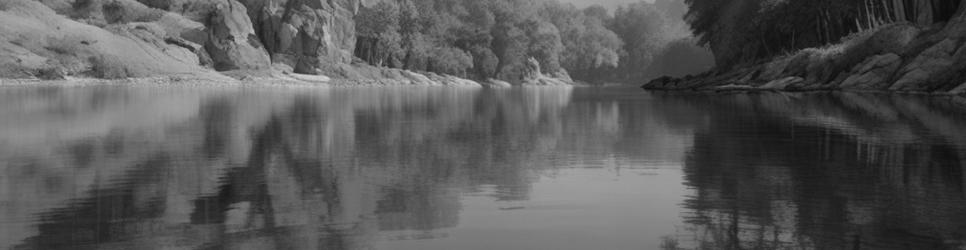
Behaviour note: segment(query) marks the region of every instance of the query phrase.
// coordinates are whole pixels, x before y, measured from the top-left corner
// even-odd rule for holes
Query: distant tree
[[[668,76],[679,77],[687,75],[700,73],[711,69],[714,65],[714,58],[710,51],[703,47],[699,46],[694,38],[689,37],[673,41],[657,54],[655,61],[660,62],[651,64],[647,69],[647,75],[654,77],[664,75]]]
[[[642,80],[647,77],[644,70],[652,63],[656,55],[669,41],[664,33],[667,21],[660,11],[651,4],[640,2],[618,7],[609,26],[620,38],[624,43],[620,60],[621,64],[618,69],[620,81]]]
[[[670,23],[653,4],[642,2],[620,8],[613,17],[606,8],[596,5],[583,9],[553,1],[539,0],[396,0],[379,2],[368,7],[362,7],[356,17],[358,38],[356,56],[373,65],[454,74],[477,79],[495,78],[510,81],[519,80],[529,58],[534,58],[541,66],[543,73],[557,73],[564,70],[571,72],[575,79],[593,81],[606,76],[608,81],[628,80],[644,77],[643,72],[666,44],[675,39],[668,31]]]
[[[465,76],[468,68],[472,67],[473,60],[470,54],[460,49],[453,47],[440,46],[435,48],[430,52],[434,55],[430,57],[429,66],[429,70],[436,72],[461,76]]]
[[[540,63],[543,73],[553,73],[560,70],[560,55],[563,51],[564,47],[561,41],[560,33],[556,26],[548,22],[537,20],[530,20],[524,24],[528,37],[529,43],[527,56],[535,58]]]
[[[604,7],[600,5],[595,4],[584,9],[583,12],[584,16],[588,18],[599,20],[609,20],[611,17],[608,10]]]
[[[475,71],[475,74],[481,78],[490,78],[496,74],[499,61],[499,58],[494,54],[490,48],[482,46],[473,46],[470,51],[473,58],[473,62]]]
[[[619,65],[619,52],[623,43],[617,35],[605,26],[605,22],[611,19],[606,9],[598,5],[593,6],[580,10],[571,5],[547,4],[540,12],[541,17],[555,25],[559,30],[563,51],[560,56],[560,65],[572,74],[573,78],[588,81],[593,81],[601,75],[596,73]]]
[[[528,48],[527,34],[513,23],[503,22],[497,24],[492,31],[493,35],[492,50],[499,60],[496,69],[495,74],[496,78],[510,80],[518,80],[520,73],[520,68],[525,60]]]

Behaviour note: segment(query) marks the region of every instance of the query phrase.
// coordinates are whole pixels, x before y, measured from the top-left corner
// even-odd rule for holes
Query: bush
[[[90,62],[86,58],[93,54],[90,48],[88,47],[91,42],[86,40],[82,37],[74,35],[69,35],[60,37],[51,37],[47,38],[46,43],[42,48],[47,52],[40,52],[41,55],[50,59],[48,63],[50,66],[60,68],[65,70],[67,74],[72,74],[89,70],[90,66]]]
[[[47,44],[44,48],[50,51],[58,54],[69,55],[77,55],[81,51],[85,49],[81,38],[77,37],[72,37],[67,36],[63,37],[51,37],[47,39]]]
[[[95,77],[106,79],[115,79],[126,78],[131,76],[125,65],[116,58],[108,55],[98,55],[90,58],[91,68],[91,74]]]

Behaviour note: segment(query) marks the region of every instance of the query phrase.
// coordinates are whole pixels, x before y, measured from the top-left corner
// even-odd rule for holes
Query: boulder
[[[849,75],[839,86],[849,89],[880,89],[888,87],[889,83],[888,81],[894,73],[901,65],[902,61],[900,56],[892,53],[883,55],[873,56],[856,66],[848,73]]]
[[[66,79],[67,74],[66,70],[60,67],[51,67],[47,68],[41,69],[38,71],[37,78],[45,80],[62,80]]]
[[[235,0],[227,0],[217,6],[206,22],[208,38],[205,44],[205,48],[211,57],[215,70],[222,71],[242,69],[247,70],[266,69],[270,67],[271,61],[267,53],[256,35],[244,5]]]
[[[294,79],[305,82],[314,83],[327,83],[331,81],[331,78],[328,77],[323,75],[310,75],[293,73],[292,74],[286,74]]]
[[[966,94],[966,83],[964,83],[955,88],[950,91],[949,92],[949,93],[954,94]]]
[[[511,88],[512,86],[510,83],[503,81],[495,79],[487,79],[487,80],[483,82],[484,86],[491,88]]]
[[[956,41],[952,39],[946,39],[927,49],[920,54],[898,72],[900,76],[896,82],[889,87],[890,90],[917,90],[921,87],[927,85],[931,77],[943,71],[954,63],[953,56],[956,53],[958,45]]]
[[[456,86],[473,87],[477,87],[481,86],[480,84],[474,81],[454,76],[450,75],[444,75],[445,80],[444,84],[448,86]]]
[[[562,68],[560,68],[560,69],[552,74],[551,75],[552,78],[559,79],[568,82],[573,82],[573,80],[569,73],[566,69]]]
[[[711,88],[712,90],[719,91],[749,91],[758,90],[758,88],[752,87],[754,86],[739,84],[728,84],[726,85],[716,86]]]
[[[206,28],[203,23],[191,20],[179,14],[169,12],[156,22],[155,23],[165,30],[166,36],[184,39],[193,43],[202,45],[206,43],[208,36],[206,32]]]
[[[522,74],[522,81],[524,85],[553,86],[564,86],[571,85],[572,81],[565,79],[550,77],[547,76],[542,73],[540,64],[534,57],[529,58],[524,66]],[[558,73],[554,75],[561,75]]]
[[[532,83],[539,82],[539,79],[544,77],[541,71],[541,67],[539,61],[532,57],[527,59],[527,60],[522,70],[522,78],[525,83]]]
[[[767,83],[759,87],[760,89],[773,90],[784,90],[790,86],[804,82],[804,79],[800,77],[785,77],[785,78],[774,80]]]
[[[678,87],[679,83],[683,82],[684,79],[667,76],[663,76],[652,80],[642,86],[643,89],[652,89],[656,90],[665,89],[674,89]]]
[[[415,85],[433,85],[433,81],[428,77],[422,74],[415,73],[410,71],[403,71],[402,73],[406,78],[410,79],[411,83]]]
[[[759,80],[766,81],[771,81],[778,80],[782,77],[782,73],[792,60],[792,57],[782,57],[770,62],[765,64],[762,69],[761,73],[758,77]]]

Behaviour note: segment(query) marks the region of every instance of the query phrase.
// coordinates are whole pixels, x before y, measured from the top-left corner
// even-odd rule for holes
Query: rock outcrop
[[[448,86],[479,87],[484,86],[480,83],[450,75],[439,74],[428,72],[414,72],[405,70],[390,68],[378,67],[362,64],[338,64],[338,69],[333,70],[333,76],[335,79],[331,83],[335,85],[355,85],[359,84],[387,86],[413,85],[420,86]]]
[[[339,84],[483,86],[476,82],[453,76],[376,67],[352,62],[356,36],[354,17],[362,1],[358,0],[49,0],[42,1],[21,0],[0,0],[0,78],[61,80],[73,77],[100,78],[186,77],[199,76],[228,80],[234,79],[273,82],[291,81],[312,84]],[[540,74],[535,80],[542,82],[557,80]]]
[[[928,81],[940,72],[948,69],[954,62],[953,56],[960,50],[958,42],[952,39],[946,39],[922,52],[908,63],[897,73],[899,76],[895,82],[888,88],[891,90],[925,90]]]
[[[256,35],[245,6],[235,0],[225,0],[223,3],[218,3],[205,22],[207,29],[208,38],[204,45],[214,63],[214,69],[221,71],[242,69],[250,70],[266,69],[270,67],[271,61],[264,47]]]
[[[196,53],[182,46],[190,43],[170,43],[172,36],[159,21],[164,19],[164,12],[143,12],[139,15],[126,12],[123,6],[142,6],[136,2],[130,1],[123,4],[98,5],[100,9],[109,9],[108,14],[98,10],[95,16],[86,16],[83,22],[70,19],[37,1],[21,0],[0,1],[0,78],[25,78],[60,79],[70,76],[81,76],[101,78],[115,78],[194,75],[202,77],[225,78],[203,68]],[[135,16],[132,22],[105,23],[104,15],[119,20]],[[88,15],[80,8],[75,15],[82,16]],[[137,12],[133,8],[126,10]]]
[[[841,84],[842,87],[848,89],[880,89],[886,87],[885,84],[896,70],[900,67],[902,62],[900,56],[890,52],[889,54],[873,56],[858,65],[849,72],[847,77]]]
[[[354,21],[353,17],[360,3],[358,0],[243,0],[258,36],[276,62],[287,64],[293,67],[297,73],[310,74],[317,74],[323,71],[333,69],[328,65],[345,64],[351,62],[356,38]]]
[[[528,59],[523,71],[522,78],[522,85],[543,86],[567,86],[572,85],[573,82],[567,73],[561,69],[561,72],[557,72],[550,76],[543,74],[539,61],[532,57]]]

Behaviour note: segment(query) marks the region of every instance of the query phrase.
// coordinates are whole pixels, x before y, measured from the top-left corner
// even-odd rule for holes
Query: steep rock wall
[[[208,38],[204,44],[212,59],[216,70],[222,71],[240,69],[267,69],[271,63],[268,54],[256,35],[251,22],[247,14],[247,9],[240,3],[234,0],[227,0],[217,4],[215,8],[208,16],[205,21]]]
[[[325,67],[330,65],[351,62],[355,43],[355,25],[353,17],[358,9],[359,0],[241,0],[248,9],[248,14],[252,21],[256,33],[276,63],[286,64],[293,67],[297,73],[315,74],[320,72],[320,67]]]

